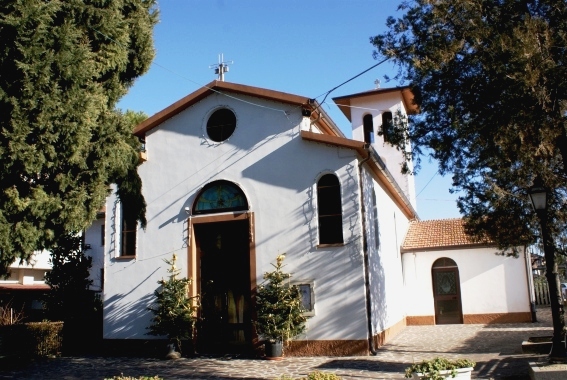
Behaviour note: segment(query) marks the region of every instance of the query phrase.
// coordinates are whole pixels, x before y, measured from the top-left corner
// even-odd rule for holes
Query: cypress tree
[[[139,143],[132,133],[132,125],[115,106],[137,77],[147,71],[154,55],[152,32],[158,18],[154,0],[30,0],[26,1],[6,0],[0,7],[0,142],[0,274],[6,274],[6,267],[16,259],[27,260],[34,250],[49,249],[58,237],[86,228],[104,204],[111,182],[128,188],[127,195],[137,198],[138,220],[145,224],[141,183],[135,169],[138,164]]]

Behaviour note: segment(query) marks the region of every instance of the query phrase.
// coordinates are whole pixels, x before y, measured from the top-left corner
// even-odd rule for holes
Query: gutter
[[[413,207],[387,168],[374,149],[363,142],[344,138],[337,136],[333,136],[301,130],[300,133],[302,139],[309,141],[355,150],[366,163],[370,157],[372,164],[368,166],[378,179],[377,181],[387,193],[391,195],[394,202],[401,210],[408,219],[418,219],[417,212]]]

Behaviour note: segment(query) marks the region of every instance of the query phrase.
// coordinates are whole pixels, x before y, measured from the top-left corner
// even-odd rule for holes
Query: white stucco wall
[[[143,181],[143,191],[147,204],[147,229],[138,231],[136,259],[117,260],[116,239],[117,202],[113,196],[107,202],[106,226],[104,309],[104,338],[151,338],[145,335],[151,316],[146,307],[152,302],[157,281],[166,275],[167,266],[162,260],[178,253],[178,266],[187,272],[187,217],[185,207],[191,208],[196,195],[205,184],[220,179],[234,182],[244,191],[255,218],[255,230],[257,281],[261,282],[263,272],[273,269],[271,264],[279,253],[287,253],[286,268],[297,282],[313,281],[315,293],[315,315],[309,319],[307,333],[299,339],[366,339],[367,335],[363,278],[358,186],[357,160],[354,151],[303,141],[299,135],[300,123],[305,128],[310,127],[296,107],[237,95],[241,99],[268,107],[264,108],[219,95],[212,95],[163,123],[145,136],[148,160],[140,166],[139,172]],[[340,181],[343,200],[343,226],[344,246],[317,248],[316,182],[323,173],[335,173]],[[219,145],[206,139],[205,125],[209,115],[220,106],[232,108],[237,116],[237,129],[230,139]]]
[[[390,327],[404,319],[406,301],[404,297],[403,281],[400,252],[399,247],[406,232],[409,221],[394,203],[390,197],[371,176],[366,173],[364,195],[366,207],[366,225],[368,240],[369,264],[369,282],[372,304],[372,326],[374,335]],[[376,202],[378,223],[375,224],[372,197],[372,192],[376,193]]]
[[[52,265],[50,263],[50,252],[45,250],[41,251],[35,251],[29,261],[30,262],[22,262],[18,259],[13,262],[9,267],[11,269],[43,269],[48,270],[52,269]]]
[[[442,257],[448,257],[455,261],[459,270],[462,306],[463,314],[480,314],[526,312],[530,312],[530,306],[525,259],[522,255],[518,258],[495,255],[496,248],[478,248],[470,249],[403,253],[403,259],[404,277],[406,296],[412,302],[407,302],[407,316],[430,316],[435,315],[434,308],[431,269],[435,260]]]
[[[52,265],[50,263],[50,252],[45,250],[42,251],[35,251],[28,262],[22,262],[18,259],[13,262],[9,267],[9,276],[6,278],[0,278],[0,283],[5,283],[16,284],[16,283],[28,285],[39,284],[45,284],[44,278],[46,273],[52,269]]]

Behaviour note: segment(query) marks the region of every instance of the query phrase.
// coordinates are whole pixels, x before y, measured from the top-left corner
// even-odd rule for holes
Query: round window
[[[216,142],[221,142],[227,139],[234,133],[236,126],[236,116],[231,110],[224,108],[215,111],[210,117],[207,123],[207,133],[210,139]]]

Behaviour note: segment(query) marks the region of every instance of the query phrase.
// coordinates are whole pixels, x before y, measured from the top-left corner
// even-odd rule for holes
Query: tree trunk
[[[553,329],[552,348],[549,357],[550,362],[559,362],[563,363],[567,362],[567,350],[564,342],[565,338],[565,322],[562,298],[559,289],[559,280],[557,274],[557,264],[555,260],[555,253],[554,244],[549,233],[547,226],[547,218],[546,211],[544,210],[537,213],[540,218],[546,266],[546,277],[548,281],[553,325]]]

